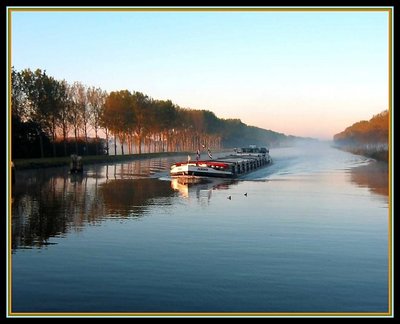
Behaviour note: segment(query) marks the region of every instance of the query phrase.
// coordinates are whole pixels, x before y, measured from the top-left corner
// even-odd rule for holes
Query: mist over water
[[[320,142],[306,144],[300,144],[294,147],[280,148],[273,152],[273,164],[266,170],[250,174],[248,179],[276,179],[287,178],[291,176],[298,176],[311,175],[321,173],[333,173],[351,169],[351,168],[369,163],[371,159],[362,156],[350,155],[343,151],[332,149],[328,143]]]
[[[294,147],[270,149],[273,164],[235,180],[214,179],[200,184],[184,185],[168,177],[169,165],[183,158],[151,159],[107,165],[86,166],[83,176],[70,176],[65,168],[20,171],[12,195],[12,308],[14,312],[165,312],[261,312],[267,314],[273,312],[368,312],[383,313],[388,311],[388,181],[387,166],[367,158],[334,149],[324,143]]]

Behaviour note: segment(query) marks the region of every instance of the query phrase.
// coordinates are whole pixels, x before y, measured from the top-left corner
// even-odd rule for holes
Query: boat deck
[[[252,171],[270,163],[271,161],[269,154],[264,154],[238,153],[214,159],[182,162],[175,163],[171,167],[171,176],[183,177],[188,176],[219,177],[229,177],[233,178]]]

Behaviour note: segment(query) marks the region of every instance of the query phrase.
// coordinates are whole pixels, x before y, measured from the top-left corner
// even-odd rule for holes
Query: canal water
[[[183,184],[171,179],[168,174],[169,165],[181,158],[161,158],[105,165],[87,165],[83,175],[69,175],[66,168],[19,171],[16,184],[12,187],[10,255],[11,294],[8,302],[13,313],[62,313],[163,314],[208,313],[241,314],[260,313],[387,313],[389,309],[389,238],[390,225],[387,165],[320,144],[315,146],[270,149],[273,165],[258,170],[239,180],[215,180],[209,183]]]

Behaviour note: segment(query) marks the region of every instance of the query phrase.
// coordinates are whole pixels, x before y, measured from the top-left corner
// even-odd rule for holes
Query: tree
[[[107,96],[107,93],[99,88],[89,87],[87,90],[87,95],[88,105],[90,113],[91,119],[91,124],[95,132],[96,148],[96,156],[98,153],[98,144],[99,140],[98,137],[98,133],[101,123],[101,117],[103,113],[105,101]],[[107,141],[108,143],[108,138]]]
[[[386,110],[374,116],[368,121],[364,120],[355,123],[348,127],[343,131],[334,135],[334,140],[336,144],[340,145],[357,146],[361,145],[384,144],[388,144],[389,117],[388,110]]]
[[[116,154],[116,147],[117,137],[120,142],[122,154],[124,154],[123,146],[125,143],[129,130],[131,129],[134,122],[133,107],[133,101],[131,93],[127,90],[122,90],[124,91],[111,92],[105,100],[103,116],[102,117],[103,121],[107,126],[107,127],[114,136],[115,146],[115,156]]]
[[[27,115],[26,106],[27,97],[24,91],[24,87],[22,75],[20,72],[15,71],[14,67],[12,67],[11,78],[11,110],[12,116],[21,120],[26,120],[28,119]]]
[[[87,99],[83,98],[84,94],[83,85],[79,82],[74,82],[72,86],[69,89],[69,97],[71,101],[70,113],[71,123],[74,129],[75,145],[75,154],[79,154],[78,150],[78,146],[79,130],[82,128],[83,122],[82,112],[85,107],[81,107],[86,104],[86,100]]]
[[[71,91],[69,84],[64,80],[60,82],[60,103],[59,118],[59,122],[61,129],[63,141],[63,145],[64,155],[65,157],[67,154],[67,149],[66,144],[70,125],[72,124],[71,112],[72,106],[72,100],[69,95]]]
[[[142,140],[143,134],[146,129],[146,121],[147,123],[146,115],[151,99],[146,95],[140,92],[133,92],[133,110],[135,122],[133,127],[135,136],[137,140],[138,153],[141,154],[142,150],[141,151]]]
[[[159,151],[169,151],[171,147],[171,139],[177,125],[177,109],[175,105],[169,100],[152,100],[151,104],[149,108],[150,123],[151,127],[149,127],[154,135],[158,137],[159,147],[156,149]]]
[[[52,139],[53,152],[53,156],[56,157],[56,145],[55,147],[57,129],[60,123],[62,110],[64,110],[63,106],[65,102],[66,93],[63,84],[52,77],[49,77],[46,75],[43,80],[44,93],[45,97],[43,104],[43,115],[45,118],[43,121],[45,128],[48,129]]]
[[[30,69],[26,69],[21,72],[22,80],[23,90],[27,98],[26,102],[27,112],[27,119],[35,122],[38,127],[36,131],[39,137],[41,157],[44,157],[43,138],[43,134],[52,134],[54,141],[55,132],[54,132],[57,115],[57,111],[58,107],[54,101],[56,83],[54,79],[46,75],[45,71],[43,72],[38,68],[34,73]]]

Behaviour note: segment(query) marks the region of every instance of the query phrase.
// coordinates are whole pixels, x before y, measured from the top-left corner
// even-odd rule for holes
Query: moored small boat
[[[189,159],[185,162],[178,162],[171,165],[170,174],[173,177],[186,177],[190,176],[199,177],[210,177],[231,178],[235,178],[260,168],[272,162],[269,154],[269,150],[265,148],[259,148],[255,146],[251,146],[248,148],[244,148],[237,150],[233,154],[215,159],[190,161]]]
[[[81,173],[83,172],[83,168],[82,157],[75,154],[73,154],[71,155],[70,168],[70,172],[71,174],[76,173]]]

